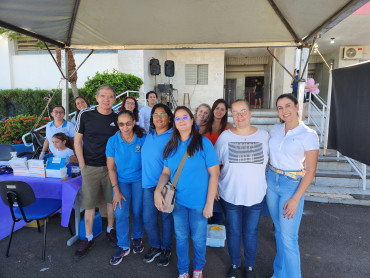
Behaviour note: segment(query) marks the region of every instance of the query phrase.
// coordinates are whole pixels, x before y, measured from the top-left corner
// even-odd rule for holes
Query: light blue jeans
[[[176,202],[173,213],[174,224],[176,239],[176,251],[178,259],[178,269],[180,274],[188,273],[190,261],[189,258],[189,241],[190,233],[193,244],[193,250],[194,254],[193,265],[193,270],[202,270],[206,262],[205,258],[206,250],[207,226],[207,219],[203,215],[203,209],[193,209],[185,207],[177,203]]]
[[[284,218],[283,214],[284,212],[283,208],[285,204],[295,193],[301,181],[301,176],[298,181],[286,176],[275,173],[271,169],[267,169],[266,178],[268,187],[266,197],[267,203],[275,228],[275,236],[277,249],[277,253],[274,262],[274,277],[279,278],[301,278],[300,263],[300,255],[298,241],[298,234],[304,206],[304,195],[300,201],[295,216],[288,220],[288,217]]]
[[[121,210],[118,203],[115,211],[114,211],[116,219],[117,245],[125,250],[130,247],[129,232],[130,223],[129,225],[130,203],[132,199],[132,232],[131,239],[143,238],[143,205],[143,192],[141,179],[140,181],[127,183],[123,182],[119,182],[120,192],[125,196],[126,200],[121,199]]]

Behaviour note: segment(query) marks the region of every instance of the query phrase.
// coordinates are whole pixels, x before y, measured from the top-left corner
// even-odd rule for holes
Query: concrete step
[[[317,170],[325,170],[344,171],[352,171],[352,167],[351,166],[347,161],[343,160],[336,160],[336,158],[329,158],[329,159],[325,157],[319,157],[318,160]]]
[[[251,124],[254,125],[262,124],[267,125],[274,125],[280,123],[280,119],[276,117],[252,117],[251,120]]]
[[[263,129],[269,132],[272,128],[275,125],[273,124],[251,124],[254,126],[258,128]],[[308,126],[317,132],[318,135],[320,135],[320,133],[314,125],[309,124]]]
[[[325,186],[311,186],[306,190],[305,200],[310,201],[328,203],[338,203],[354,205],[359,205],[370,206],[370,189],[365,190],[358,188],[341,188]],[[354,198],[354,196],[359,197],[361,198]]]
[[[335,157],[337,156],[337,152],[336,150],[328,149],[326,151],[325,156],[324,155],[324,149],[323,147],[325,146],[320,146],[319,155],[320,156],[328,157]]]
[[[325,170],[317,169],[315,177],[312,183],[312,186],[324,186],[328,187],[349,188],[362,188],[362,180],[356,172],[348,171],[343,171]],[[366,183],[370,185],[370,177],[369,175]]]

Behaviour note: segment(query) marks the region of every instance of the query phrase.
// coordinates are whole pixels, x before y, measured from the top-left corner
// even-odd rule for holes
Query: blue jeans
[[[163,250],[170,250],[172,245],[173,236],[174,230],[174,226],[172,213],[167,213],[159,212],[155,206],[154,201],[154,192],[156,187],[151,188],[143,188],[143,214],[144,226],[148,236],[150,245],[155,248],[160,248]],[[158,214],[162,215],[161,216],[162,232],[162,241],[160,235],[160,229],[158,223]]]
[[[223,211],[220,201],[214,201],[213,212],[213,216],[209,219],[209,223],[212,224],[222,225],[223,221]]]
[[[133,231],[131,237],[132,239],[143,238],[143,223],[142,212],[143,194],[141,180],[140,181],[127,183],[125,182],[119,182],[120,192],[125,196],[126,200],[121,199],[121,210],[118,203],[115,211],[114,211],[116,219],[117,245],[125,250],[130,247],[129,232],[130,223],[129,225],[130,204],[132,199],[132,223]]]
[[[283,214],[284,212],[283,208],[285,204],[295,193],[301,181],[301,176],[298,181],[284,175],[277,174],[270,169],[267,170],[266,178],[268,187],[267,190],[267,203],[275,228],[275,236],[277,249],[277,253],[274,262],[274,277],[279,278],[301,278],[300,265],[300,255],[298,241],[298,233],[303,211],[304,203],[304,195],[300,201],[295,216],[288,220],[288,217],[284,218]]]
[[[203,215],[203,209],[193,209],[185,207],[175,202],[175,207],[173,213],[174,225],[176,237],[176,249],[178,260],[178,269],[180,274],[188,273],[190,261],[189,258],[189,239],[190,233],[193,244],[193,250],[194,254],[193,265],[193,270],[202,270],[206,262],[205,258],[206,250],[207,224],[207,219]]]
[[[260,203],[250,206],[236,205],[229,203],[222,199],[221,202],[225,212],[226,226],[226,234],[228,249],[231,263],[240,267],[241,261],[241,252],[240,248],[241,244],[241,238],[243,238],[244,254],[244,264],[246,267],[250,266],[255,267],[255,263],[257,250],[258,236],[258,226],[261,213],[265,203],[265,198]]]

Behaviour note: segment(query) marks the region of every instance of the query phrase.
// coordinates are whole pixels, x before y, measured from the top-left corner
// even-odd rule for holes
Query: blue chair
[[[2,181],[0,184],[0,193],[3,201],[10,209],[13,220],[12,228],[6,253],[6,257],[8,257],[14,229],[15,223],[23,219],[27,223],[36,220],[37,222],[39,233],[40,231],[39,219],[44,219],[44,237],[42,251],[42,260],[45,261],[46,231],[47,233],[47,217],[59,210],[62,204],[61,200],[56,199],[36,198],[33,190],[28,183],[20,181]]]
[[[0,161],[9,161],[11,159],[11,155],[10,153],[15,151],[15,149],[12,145],[6,144],[0,144]]]

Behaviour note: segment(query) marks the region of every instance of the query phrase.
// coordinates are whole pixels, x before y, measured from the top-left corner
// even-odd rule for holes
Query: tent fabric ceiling
[[[309,0],[232,0],[228,1],[220,0],[155,0],[105,0],[0,0],[0,26],[5,23],[67,45],[70,28],[72,32],[70,48],[114,48],[118,49],[149,48],[169,48],[207,46],[212,45],[221,47],[229,45],[240,46],[257,45],[296,45],[294,38],[272,7],[269,2],[274,2],[286,20],[300,39],[304,38],[334,14],[348,4],[353,8],[368,2],[361,0]],[[76,2],[78,6],[76,16],[73,16]]]

